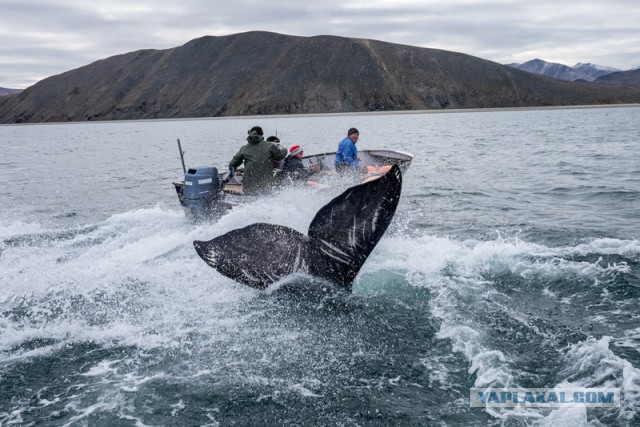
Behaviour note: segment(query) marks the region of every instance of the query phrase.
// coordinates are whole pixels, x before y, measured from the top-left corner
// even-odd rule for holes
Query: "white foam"
[[[548,341],[555,338],[509,306],[509,299],[497,292],[486,278],[504,272],[519,276],[526,280],[543,283],[552,279],[576,278],[575,282],[603,288],[602,293],[607,293],[606,284],[614,281],[618,275],[627,274],[631,271],[625,262],[603,264],[601,256],[594,260],[573,259],[573,257],[595,253],[616,255],[637,258],[640,248],[636,240],[598,239],[572,247],[550,247],[523,241],[517,237],[505,238],[499,235],[494,241],[458,241],[438,236],[425,236],[409,239],[403,235],[395,235],[382,240],[364,270],[368,273],[390,269],[404,271],[410,285],[428,288],[432,295],[431,313],[441,321],[437,338],[451,340],[452,351],[461,353],[469,362],[469,374],[476,374],[474,387],[518,387],[516,379],[519,371],[516,361],[512,360],[501,350],[487,347],[483,325],[468,321],[464,313],[466,307],[473,306],[475,311],[482,311],[486,305],[488,309],[504,311],[512,319]],[[573,408],[550,412],[533,408],[494,408],[486,410],[493,416],[505,420],[512,417],[533,419],[544,425],[583,425],[586,421],[586,410]],[[613,386],[603,380],[609,375],[625,378],[617,384],[631,396],[631,403],[627,402],[620,417],[629,421],[635,414],[639,386],[638,371],[628,361],[615,357],[607,348],[607,358],[613,358],[615,368],[607,369],[602,365],[599,377],[603,382],[594,381],[582,386]],[[592,342],[577,358],[585,370],[602,360],[602,354]],[[540,291],[550,299],[558,299],[557,292],[548,286]],[[440,382],[445,381],[447,374],[440,369],[434,378]],[[438,366],[438,361],[430,360],[429,366]]]
[[[186,405],[185,405],[183,400],[181,399],[180,398],[179,402],[173,405],[171,405],[172,410],[171,412],[171,416],[174,417],[181,411],[186,408]]]
[[[291,389],[299,393],[304,397],[324,397],[323,395],[317,394],[305,387],[301,384],[295,384],[289,387],[291,388]]]
[[[35,223],[27,223],[20,221],[13,222],[5,223],[0,221],[0,240],[10,239],[15,237],[20,236],[27,234],[38,234],[44,232],[45,230],[41,224]]]
[[[172,349],[194,357],[183,372],[186,378],[206,377],[227,370],[251,384],[267,386],[313,398],[323,397],[313,380],[292,383],[273,379],[255,372],[245,378],[243,373],[258,363],[263,366],[282,364],[277,355],[262,352],[256,361],[232,358],[255,338],[295,352],[296,345],[304,336],[304,330],[288,330],[286,324],[272,323],[264,325],[255,322],[269,307],[269,302],[252,305],[287,283],[287,278],[265,293],[239,285],[208,267],[194,253],[192,240],[208,240],[236,228],[259,221],[287,225],[305,234],[313,215],[332,195],[303,189],[253,201],[237,208],[214,223],[193,224],[179,211],[156,207],[117,214],[100,223],[58,239],[41,238],[27,244],[1,247],[0,299],[5,311],[0,320],[0,362],[12,362],[54,353],[75,342],[93,342],[105,346],[128,346],[142,352],[154,349]],[[478,311],[486,307],[508,311],[513,319],[539,335],[546,336],[524,316],[514,312],[500,303],[507,300],[486,277],[505,272],[533,281],[571,276],[581,278],[590,287],[603,287],[617,275],[630,273],[625,263],[605,265],[600,261],[573,260],[572,256],[596,253],[638,257],[638,241],[600,239],[573,247],[554,248],[498,235],[493,241],[457,240],[441,236],[411,236],[412,230],[385,235],[364,266],[356,284],[366,286],[362,278],[385,270],[402,273],[410,285],[430,291],[429,310],[439,322],[438,339],[450,341],[451,349],[467,360],[469,375],[475,375],[474,386],[512,387],[520,369],[506,349],[490,347],[486,326],[469,320],[466,311],[471,305]],[[601,370],[598,379],[614,373],[621,379],[620,384],[635,406],[639,403],[638,371],[629,363],[591,343],[584,356],[577,349],[575,359]],[[164,378],[162,374],[146,376],[120,369],[119,359],[99,363],[84,373],[84,377],[97,379],[110,378],[118,387],[119,397],[112,396],[116,406],[147,382]],[[431,383],[447,389],[450,360],[425,357]],[[497,417],[521,416],[549,421],[566,416],[557,411],[545,418],[539,411],[515,409],[489,413]],[[31,233],[45,235],[52,231],[38,225],[20,234],[13,224],[0,233],[13,239]],[[223,345],[230,347],[228,359],[209,361],[206,353]],[[604,354],[613,361],[609,370],[588,358],[589,353]],[[75,420],[81,420],[93,413],[107,408],[78,406]],[[557,299],[559,292],[549,286],[540,290],[548,298]],[[39,339],[53,341],[36,348],[24,345]],[[632,346],[635,335],[616,340]],[[384,379],[384,386],[397,384],[400,378]],[[624,418],[633,413],[633,406],[626,405]],[[202,360],[207,359],[207,370],[202,370]]]
[[[625,331],[624,337],[617,338],[615,341],[615,345],[619,347],[623,347],[632,348],[639,352],[640,352],[640,327]]]
[[[444,269],[453,269],[457,277],[482,281],[482,273],[497,273],[507,271],[531,280],[540,280],[570,277],[590,278],[594,285],[600,286],[612,281],[621,274],[628,274],[632,269],[624,262],[603,264],[601,257],[593,261],[573,260],[572,256],[591,253],[588,249],[600,248],[607,254],[618,254],[634,258],[640,256],[640,247],[635,240],[600,239],[588,244],[571,247],[552,248],[523,241],[517,237],[509,238],[498,237],[492,241],[467,240],[458,242],[447,238],[427,235],[415,238],[395,235],[382,240],[364,267],[366,272],[372,272],[384,270],[403,270],[407,272],[408,278],[418,282],[422,279],[441,279]],[[551,288],[546,292],[554,292]]]
[[[565,247],[560,249],[568,254],[578,254],[585,255],[591,253],[597,253],[603,255],[622,255],[637,258],[640,253],[640,241],[635,239],[629,240],[622,240],[610,238],[598,238],[586,243],[580,244],[574,247]]]
[[[616,355],[610,348],[612,337],[606,336],[599,339],[591,338],[569,346],[564,356],[565,366],[561,373],[566,378],[559,386],[566,386],[614,388],[620,388],[622,393],[622,405],[619,416],[621,420],[631,421],[638,413],[640,406],[640,369],[634,366],[631,362]]]
[[[568,407],[553,410],[545,417],[537,422],[537,425],[544,427],[554,427],[558,426],[569,427],[582,427],[588,425],[587,411],[586,408],[574,407]]]

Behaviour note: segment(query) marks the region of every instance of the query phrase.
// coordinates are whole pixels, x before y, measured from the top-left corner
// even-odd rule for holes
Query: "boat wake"
[[[633,240],[586,238],[576,245],[555,247],[498,235],[492,240],[462,240],[423,234],[399,220],[394,221],[353,282],[353,294],[338,291],[326,282],[302,274],[283,278],[263,293],[238,284],[206,266],[193,252],[192,241],[203,235],[219,235],[257,220],[289,224],[302,231],[315,213],[331,196],[304,189],[254,201],[213,223],[191,223],[180,211],[158,207],[121,213],[95,225],[53,230],[40,224],[0,223],[0,384],[0,422],[29,423],[36,419],[65,423],[90,422],[105,416],[110,419],[165,424],[173,419],[146,416],[143,407],[154,407],[154,395],[174,414],[189,413],[201,422],[224,422],[234,416],[228,405],[234,400],[247,402],[238,420],[255,422],[254,411],[290,405],[319,411],[321,421],[356,418],[333,403],[384,398],[379,410],[390,414],[399,403],[392,396],[412,395],[404,415],[421,420],[425,404],[444,417],[452,406],[462,418],[468,413],[469,387],[539,387],[570,386],[620,388],[624,396],[621,408],[589,410],[539,408],[487,410],[488,419],[533,421],[550,425],[571,420],[622,423],[636,422],[640,405],[640,370],[634,365],[640,345],[636,311],[639,288],[640,242]],[[294,213],[284,198],[307,200]],[[205,406],[198,396],[210,399]]]

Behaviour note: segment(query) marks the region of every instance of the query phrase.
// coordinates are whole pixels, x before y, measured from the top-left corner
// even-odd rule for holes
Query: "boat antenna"
[[[183,171],[186,175],[186,169],[184,159],[184,152],[181,147],[181,143],[179,138],[178,137],[177,142],[179,148],[182,165]]]

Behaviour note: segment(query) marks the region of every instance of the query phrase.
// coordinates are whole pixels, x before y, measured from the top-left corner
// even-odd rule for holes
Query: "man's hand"
[[[229,171],[227,175],[222,179],[221,184],[223,186],[229,182],[232,177],[233,179],[233,177],[235,173],[235,168],[231,166],[229,166]]]

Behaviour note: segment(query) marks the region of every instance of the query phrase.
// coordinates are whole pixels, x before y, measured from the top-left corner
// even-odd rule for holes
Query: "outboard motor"
[[[217,168],[206,166],[199,166],[194,168],[189,168],[185,174],[184,185],[182,195],[182,202],[188,215],[198,218],[203,218],[209,216],[213,212],[217,211],[217,200],[222,196],[220,181]]]

